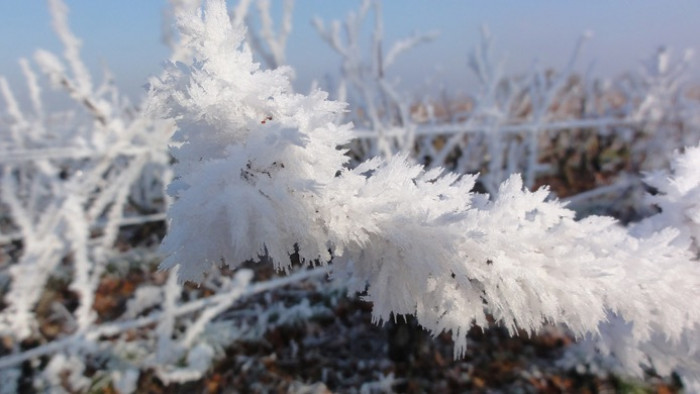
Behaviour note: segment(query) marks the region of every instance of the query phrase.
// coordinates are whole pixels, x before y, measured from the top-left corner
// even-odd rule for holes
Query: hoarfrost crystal
[[[466,348],[466,333],[472,325],[486,325],[489,314],[513,333],[519,328],[532,333],[551,323],[563,323],[579,336],[596,332],[612,313],[628,324],[631,343],[644,342],[660,331],[671,340],[678,340],[700,320],[699,312],[690,303],[697,298],[700,287],[700,273],[694,253],[676,241],[680,231],[672,226],[660,226],[652,231],[630,232],[608,217],[589,217],[576,222],[573,212],[559,202],[547,200],[548,190],[527,191],[518,175],[509,177],[492,197],[471,192],[476,179],[411,164],[405,155],[370,160],[351,170],[345,167],[347,160],[340,146],[349,141],[351,126],[335,126],[332,120],[345,106],[327,100],[324,92],[316,91],[307,96],[292,93],[286,68],[260,71],[245,43],[243,27],[231,24],[223,1],[209,1],[203,13],[179,16],[180,32],[194,55],[188,64],[174,65],[167,77],[153,85],[158,99],[154,109],[178,120],[176,180],[169,189],[176,200],[169,212],[172,227],[161,248],[169,255],[162,267],[180,266],[180,279],[200,281],[213,265],[223,262],[233,267],[244,261],[270,257],[278,269],[288,269],[291,253],[298,252],[303,261],[325,263],[333,259],[332,268],[337,279],[346,280],[352,290],[367,291],[366,298],[373,303],[373,317],[378,323],[399,315],[416,315],[420,324],[435,334],[450,330],[456,342],[454,356],[459,357]]]

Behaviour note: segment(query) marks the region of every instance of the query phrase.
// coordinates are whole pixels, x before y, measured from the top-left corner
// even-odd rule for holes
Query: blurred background
[[[372,323],[372,306],[344,290],[344,283],[330,282],[325,267],[307,268],[292,254],[293,273],[275,273],[272,264],[245,262],[239,271],[223,267],[200,284],[180,284],[172,272],[159,270],[158,246],[167,230],[168,195],[163,191],[174,175],[169,147],[176,124],[144,110],[147,79],[160,74],[167,60],[191,62],[174,33],[172,10],[196,6],[197,0],[64,1],[35,1],[0,1],[0,370],[0,392],[222,392],[243,386],[253,392],[487,392],[678,392],[699,365],[700,354],[662,347],[671,376],[647,369],[638,377],[638,361],[602,359],[594,346],[577,345],[566,328],[551,326],[534,336],[513,337],[496,323],[469,331],[467,355],[452,361],[452,338],[447,334],[431,337],[411,318],[378,326]],[[625,225],[659,212],[647,195],[662,193],[645,182],[647,172],[670,171],[675,151],[700,142],[700,70],[692,55],[700,49],[700,2],[651,0],[567,2],[538,0],[499,2],[456,1],[346,1],[300,0],[296,2],[255,0],[229,4],[232,18],[243,18],[249,26],[247,40],[263,67],[292,66],[294,89],[302,94],[319,87],[350,106],[335,122],[354,122],[354,137],[347,147],[351,166],[369,158],[407,152],[414,162],[464,173],[480,173],[475,190],[495,196],[502,181],[519,172],[530,190],[549,185],[552,197],[564,198],[580,218],[593,213],[611,215]]]
[[[609,78],[639,68],[639,62],[664,45],[678,55],[685,49],[700,50],[699,2],[681,1],[671,4],[654,0],[626,1],[561,2],[542,0],[523,2],[485,2],[451,0],[432,2],[412,1],[382,3],[385,41],[390,43],[416,32],[440,32],[436,40],[405,54],[394,72],[403,81],[402,86],[416,92],[436,85],[426,83],[431,77],[457,94],[475,88],[473,75],[467,70],[467,53],[478,44],[481,26],[487,25],[495,39],[495,55],[504,58],[507,74],[527,73],[536,61],[547,67],[564,68],[578,38],[587,30],[594,34],[586,44],[577,63],[577,70],[584,73],[591,68],[593,76]],[[120,89],[134,99],[139,96],[148,76],[159,74],[163,60],[169,56],[169,50],[163,43],[163,18],[169,4],[165,1],[125,0],[117,2],[67,1],[72,29],[83,40],[82,52],[85,63],[96,72],[104,62],[113,71]],[[335,2],[313,0],[296,2],[293,12],[293,28],[289,36],[286,52],[288,62],[296,71],[295,87],[300,91],[306,91],[314,79],[320,80],[339,71],[339,59],[318,35],[311,22],[314,17],[343,20],[348,12],[359,9],[360,0]],[[0,3],[0,15],[4,15],[0,30],[0,75],[5,75],[14,85],[22,80],[17,61],[19,57],[31,57],[37,47],[59,52],[61,47],[51,29],[50,18],[45,2],[9,0]],[[282,15],[282,1],[272,1],[272,15]],[[690,75],[696,81],[700,78],[697,66]]]

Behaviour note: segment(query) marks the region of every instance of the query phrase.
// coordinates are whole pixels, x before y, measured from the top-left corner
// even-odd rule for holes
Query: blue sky
[[[670,46],[677,57],[685,47],[700,52],[700,1],[678,0],[673,2],[660,0],[574,1],[535,0],[519,1],[425,0],[385,1],[383,5],[386,49],[394,41],[415,31],[441,31],[438,39],[407,54],[394,72],[401,77],[406,90],[419,89],[427,78],[436,75],[456,92],[473,89],[473,81],[466,67],[467,53],[478,43],[480,25],[487,24],[495,40],[495,54],[506,59],[509,72],[523,72],[531,67],[536,58],[543,66],[560,67],[566,63],[578,37],[588,29],[595,33],[584,49],[577,69],[584,70],[595,60],[595,75],[612,76],[637,67],[640,60],[649,56],[661,45]],[[96,71],[102,61],[110,66],[123,90],[136,97],[148,76],[157,73],[168,53],[161,41],[162,13],[168,2],[161,0],[68,1],[70,22],[74,32],[83,39],[83,59]],[[0,74],[7,76],[20,96],[18,57],[31,57],[35,49],[42,48],[60,52],[60,45],[52,33],[46,3],[38,0],[3,0],[0,4]],[[323,79],[325,75],[338,69],[340,60],[320,39],[309,22],[315,14],[325,20],[344,19],[347,12],[358,8],[359,1],[297,0],[294,15],[294,27],[287,49],[288,62],[297,70],[297,87],[303,91],[313,78]],[[700,75],[695,65],[694,78]]]

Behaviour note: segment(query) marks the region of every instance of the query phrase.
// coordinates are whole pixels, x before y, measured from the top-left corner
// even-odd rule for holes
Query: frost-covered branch
[[[42,73],[74,106],[65,112],[52,111],[42,103],[39,81],[28,61],[19,62],[27,82],[32,111],[25,111],[17,101],[7,81],[0,77],[0,93],[3,97],[2,150],[0,161],[0,196],[3,224],[1,240],[20,247],[18,253],[9,259],[2,274],[7,288],[3,300],[5,307],[0,313],[0,328],[12,353],[0,359],[2,378],[15,379],[18,363],[40,357],[45,367],[31,372],[36,390],[60,387],[78,391],[87,389],[90,381],[85,375],[89,364],[88,355],[103,357],[111,365],[106,373],[116,388],[125,392],[133,391],[141,370],[152,368],[164,382],[197,379],[206,371],[220,348],[242,335],[255,337],[276,324],[265,320],[266,312],[255,317],[260,321],[248,330],[228,330],[234,323],[219,318],[238,298],[327,273],[322,269],[248,286],[249,274],[207,285],[217,294],[204,300],[191,291],[187,292],[177,283],[175,274],[163,287],[145,285],[137,288],[121,319],[105,323],[100,315],[101,288],[110,275],[108,268],[119,264],[123,257],[115,247],[123,226],[164,219],[162,210],[167,199],[161,188],[171,180],[167,143],[175,127],[171,121],[153,117],[148,94],[138,108],[121,98],[110,73],[106,70],[103,82],[95,87],[79,54],[79,40],[68,30],[66,5],[56,0],[50,4],[55,27],[65,49],[63,58],[41,49],[34,56]],[[69,310],[58,300],[50,300],[52,281],[55,277],[75,299],[75,306]],[[189,48],[174,43],[172,60],[189,59]],[[45,333],[46,318],[59,322],[57,332]],[[180,2],[180,13],[196,12],[191,2]],[[212,338],[213,327],[227,328],[227,335]],[[21,343],[25,340],[46,344],[25,350]],[[128,330],[143,329],[144,338],[130,338]],[[136,363],[133,354],[146,351],[152,353]],[[291,312],[278,308],[280,325]],[[292,315],[304,309],[313,310],[307,303],[296,308]],[[194,316],[194,323],[183,319],[184,315]],[[159,326],[155,331],[146,327],[155,323]],[[151,82],[157,86],[160,81],[156,78]]]
[[[388,78],[387,71],[403,53],[423,43],[429,42],[437,38],[437,33],[416,34],[412,37],[396,42],[385,54],[381,3],[377,1],[364,0],[357,13],[351,12],[343,25],[338,21],[332,21],[328,27],[318,17],[313,20],[314,26],[323,40],[342,57],[342,78],[338,87],[338,95],[343,100],[347,99],[357,107],[351,114],[356,114],[341,119],[355,122],[356,125],[369,128],[374,134],[372,139],[358,140],[362,150],[367,156],[382,155],[389,157],[397,151],[411,148],[413,144],[413,124],[410,108],[411,104],[399,92],[397,81]],[[365,55],[361,42],[363,25],[371,10],[373,13],[373,26],[369,51]],[[346,35],[342,36],[341,25]],[[345,90],[350,87],[350,91]]]
[[[172,70],[154,93],[159,111],[178,120],[176,181],[169,188],[175,200],[169,211],[171,229],[161,247],[168,256],[162,267],[178,267],[180,279],[201,281],[214,265],[223,262],[235,268],[241,261],[271,259],[278,269],[289,269],[289,255],[296,253],[308,263],[333,261],[334,275],[373,303],[373,319],[378,322],[404,315],[414,315],[431,333],[450,332],[455,340],[455,357],[462,356],[466,346],[466,332],[474,325],[486,326],[490,317],[513,333],[519,331],[536,332],[549,324],[565,324],[576,336],[596,335],[612,313],[627,322],[630,345],[643,344],[658,333],[677,342],[700,321],[700,313],[692,304],[700,288],[700,271],[696,254],[678,242],[680,230],[673,225],[653,231],[629,231],[608,217],[590,217],[580,220],[560,202],[547,200],[548,190],[528,191],[518,175],[510,176],[492,196],[472,192],[476,178],[410,164],[404,155],[366,161],[350,171],[341,149],[351,135],[350,126],[337,126],[333,121],[343,105],[326,100],[326,94],[317,91],[307,96],[292,93],[285,70],[261,71],[244,45],[244,30],[230,24],[223,1],[209,1],[203,15],[182,16],[180,28],[192,45],[194,62],[186,69]]]
[[[145,316],[123,321],[114,322],[97,326],[87,334],[83,333],[71,335],[17,354],[6,356],[0,358],[0,369],[20,364],[25,361],[62,351],[75,346],[81,347],[94,345],[89,341],[95,341],[102,337],[112,337],[131,330],[151,325],[162,320],[166,312],[158,310]],[[242,292],[236,287],[236,299],[248,297],[313,278],[323,277],[328,274],[327,268],[320,267],[310,270],[304,270],[289,275],[264,282],[249,284]],[[177,305],[169,313],[171,317],[178,317],[200,312],[210,306],[217,306],[223,304],[230,304],[232,296],[228,291],[211,297],[198,299]],[[85,335],[89,342],[82,342]]]
[[[273,19],[271,13],[271,5],[269,0],[257,0],[257,5],[260,24],[260,30],[258,34],[252,30],[248,30],[248,39],[255,52],[260,55],[268,68],[274,69],[286,64],[285,56],[285,52],[287,40],[292,29],[292,16],[294,4],[294,0],[285,0],[283,3],[283,12],[278,32],[275,32]],[[239,10],[245,2],[241,2],[236,10]],[[237,11],[234,15],[238,15],[241,11]],[[234,24],[238,21],[236,17]]]
[[[690,346],[697,341],[698,313],[691,303],[698,295],[697,147],[675,160],[672,181],[664,175],[649,176],[648,183],[660,193],[649,199],[662,213],[626,229],[610,218],[592,217],[577,222],[565,203],[549,199],[547,189],[529,192],[515,171],[541,173],[546,166],[526,136],[547,137],[579,128],[592,134],[615,133],[680,122],[681,138],[676,140],[676,130],[660,129],[659,136],[673,135],[668,146],[697,138],[692,103],[680,93],[684,67],[676,67],[661,55],[647,77],[632,78],[622,85],[626,108],[607,104],[610,85],[573,81],[570,66],[561,74],[538,70],[528,77],[507,78],[492,55],[488,31],[469,62],[482,83],[469,108],[449,109],[445,118],[429,107],[429,124],[416,125],[415,109],[386,74],[406,50],[433,38],[433,34],[411,36],[384,51],[381,5],[367,0],[345,23],[317,24],[323,37],[342,56],[345,78],[338,93],[366,111],[352,118],[362,129],[340,124],[347,107],[315,89],[307,96],[292,93],[290,68],[283,67],[284,47],[291,28],[291,2],[286,3],[280,29],[273,29],[269,2],[258,2],[262,30],[251,38],[242,25],[251,3],[244,0],[228,15],[223,0],[212,1],[198,14],[199,0],[171,0],[180,27],[172,37],[172,65],[149,83],[150,91],[137,107],[121,97],[108,70],[96,84],[79,56],[80,42],[68,28],[66,7],[58,0],[51,1],[54,24],[64,48],[63,57],[39,49],[32,62],[19,61],[29,95],[28,110],[16,99],[9,82],[0,76],[2,102],[0,164],[1,242],[10,251],[2,278],[7,287],[0,325],[9,354],[0,358],[0,380],[18,381],[24,361],[40,359],[32,373],[36,389],[88,390],[92,356],[107,366],[92,378],[106,378],[121,392],[135,391],[141,371],[151,369],[163,383],[198,380],[231,341],[259,337],[266,329],[324,309],[303,299],[291,308],[278,301],[231,309],[245,297],[327,274],[373,303],[373,319],[378,322],[413,314],[431,333],[452,332],[457,357],[465,350],[467,329],[494,320],[512,331],[535,332],[552,323],[566,324],[597,355],[612,355],[627,372],[649,364],[664,374],[674,369],[685,377],[696,375],[699,357]],[[162,267],[179,267],[171,272],[148,273],[125,297],[125,313],[111,319],[100,315],[101,286],[125,279],[118,276],[160,260],[137,249],[125,254],[117,250],[127,226],[163,219],[170,228],[161,250],[169,255]],[[253,284],[247,269],[230,276],[218,274],[222,263],[234,267],[247,260],[271,261],[279,269],[290,271],[290,254],[297,254],[304,263],[324,266]],[[72,109],[56,113],[42,103],[43,77],[69,98]],[[359,154],[353,169],[343,147],[350,144],[387,157],[367,161]],[[399,147],[415,148],[433,160],[431,169],[416,165]],[[361,52],[363,24],[372,12],[375,20],[368,53]],[[54,278],[76,303],[70,307],[50,298]],[[661,97],[672,97],[673,116],[652,117]],[[624,183],[572,197],[572,204],[623,187]],[[443,171],[441,166],[452,161],[459,172],[485,170],[483,178]],[[254,62],[249,43],[274,70],[266,71]],[[397,381],[389,374],[367,388],[387,388]],[[200,289],[180,286],[180,279],[197,279]],[[59,331],[44,333],[47,315]],[[585,102],[571,112],[567,100]],[[474,193],[476,180],[489,194]],[[174,201],[166,218],[162,212],[171,197]],[[161,189],[170,182],[168,197]]]
[[[47,110],[43,104],[38,79],[27,60],[19,62],[26,79],[33,112],[23,110],[14,99],[7,83],[0,78],[0,84],[11,119],[8,125],[9,133],[2,136],[10,139],[3,147],[0,199],[9,210],[3,213],[21,241],[21,252],[3,273],[10,279],[3,301],[6,306],[0,313],[0,330],[9,340],[18,342],[31,337],[41,338],[37,306],[51,277],[69,272],[69,289],[77,296],[75,311],[67,317],[74,331],[84,333],[93,326],[96,316],[93,307],[96,291],[113,250],[132,188],[147,166],[163,166],[168,160],[166,144],[173,127],[172,123],[138,114],[118,93],[108,72],[103,83],[95,87],[79,52],[80,43],[67,26],[67,7],[59,0],[51,0],[50,7],[54,28],[64,46],[63,60],[48,51],[38,50],[35,58],[41,70],[53,85],[67,95],[74,106],[66,112],[57,113]],[[92,231],[99,227],[101,237],[93,237]],[[12,234],[3,234],[3,239],[12,238]]]
[[[81,96],[87,96],[92,90],[92,80],[89,72],[83,62],[80,56],[80,51],[81,41],[70,30],[67,19],[68,9],[66,5],[59,0],[50,0],[49,5],[52,16],[54,30],[64,46],[64,56],[70,66],[73,75],[75,94]]]
[[[680,373],[689,391],[700,384],[700,353],[696,345],[700,336],[700,324],[681,325],[673,324],[670,328],[661,320],[651,322],[652,332],[640,339],[631,335],[636,323],[612,313],[608,320],[600,325],[601,337],[590,337],[567,352],[568,362],[574,364],[583,362],[605,366],[610,369],[642,376],[644,368],[653,368],[660,374]],[[700,171],[700,145],[686,148],[683,154],[677,152],[672,160],[671,171],[658,171],[646,177],[645,182],[657,190],[656,194],[648,196],[648,201],[660,208],[661,212],[633,225],[629,232],[640,237],[661,232],[672,227],[675,233],[670,243],[680,249],[688,250],[696,266],[700,255],[699,241],[700,237]],[[694,305],[687,305],[686,315],[693,316],[698,312]],[[658,304],[658,310],[669,309],[674,306]],[[655,298],[663,298],[665,294],[659,291],[654,293]],[[665,292],[674,294],[676,290],[673,285]],[[678,268],[675,262],[673,267],[659,267],[664,270]],[[683,308],[681,300],[675,307]]]

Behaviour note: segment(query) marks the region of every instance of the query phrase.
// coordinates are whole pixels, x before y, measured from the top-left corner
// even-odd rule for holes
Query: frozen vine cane
[[[193,53],[189,67],[173,68],[156,90],[159,110],[178,121],[176,181],[169,188],[176,200],[169,211],[172,227],[161,247],[168,255],[162,267],[178,266],[181,280],[199,280],[222,259],[233,268],[243,261],[270,257],[278,269],[288,269],[289,255],[297,248],[304,262],[333,260],[334,275],[348,281],[351,290],[367,290],[375,321],[384,321],[396,315],[411,314],[430,332],[450,331],[455,341],[455,358],[464,354],[467,330],[473,325],[486,325],[488,314],[514,334],[518,328],[532,333],[551,323],[565,324],[578,336],[595,333],[612,312],[630,324],[631,344],[642,343],[658,332],[676,341],[700,320],[693,303],[700,288],[700,273],[694,253],[675,242],[680,232],[671,226],[652,232],[630,232],[608,217],[589,217],[576,222],[573,212],[557,201],[547,201],[547,190],[526,191],[519,176],[510,176],[492,197],[471,192],[476,179],[410,164],[404,155],[367,161],[351,171],[343,166],[347,160],[339,146],[348,141],[350,126],[335,126],[332,121],[344,105],[326,100],[326,93],[316,91],[307,96],[291,93],[287,69],[260,70],[244,42],[244,28],[230,23],[223,1],[208,1],[202,14],[180,15],[178,28]]]

